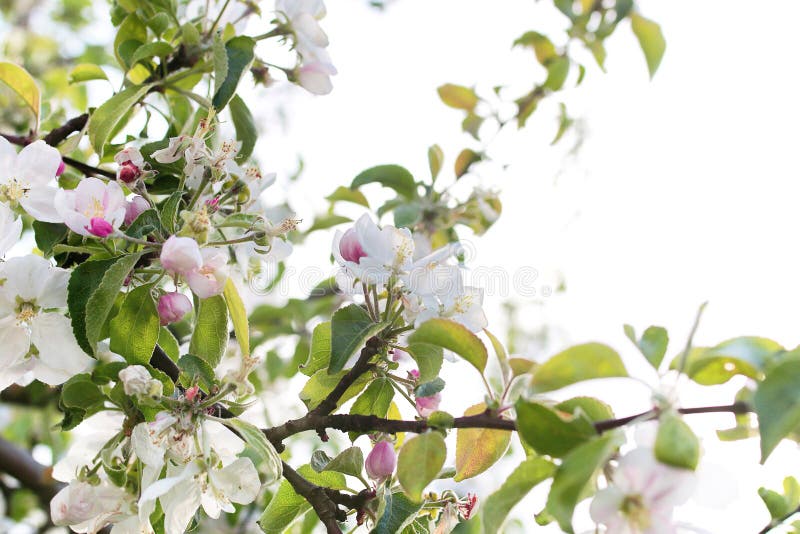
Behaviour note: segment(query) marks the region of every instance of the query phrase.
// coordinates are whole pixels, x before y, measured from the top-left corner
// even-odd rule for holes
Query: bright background
[[[639,332],[653,323],[671,331],[670,358],[681,350],[699,304],[709,300],[695,343],[710,345],[741,334],[769,337],[790,348],[800,343],[799,264],[796,241],[798,179],[795,124],[800,123],[799,84],[794,64],[800,4],[789,0],[639,2],[642,13],[660,23],[669,45],[655,80],[649,82],[643,57],[629,28],[621,26],[609,42],[605,76],[591,63],[584,85],[565,96],[570,114],[584,119],[586,135],[578,155],[570,156],[574,133],[552,148],[556,100],[538,109],[525,131],[500,135],[489,148],[495,160],[510,167],[483,166],[480,183],[500,189],[505,211],[485,237],[471,241],[469,267],[507,273],[509,282],[522,269],[536,269],[535,296],[510,289],[507,294],[487,291],[486,308],[492,331],[504,333],[502,303],[510,299],[521,305],[520,326],[532,333],[546,327],[547,338],[531,345],[522,355],[543,359],[569,344],[597,340],[618,348],[632,371],[659,385],[622,332],[623,323],[632,323]],[[477,84],[484,92],[497,83],[526,89],[541,74],[531,52],[509,48],[513,38],[532,28],[556,37],[565,20],[548,2],[440,0],[428,2],[397,0],[382,13],[355,1],[328,2],[328,15],[322,24],[331,39],[330,51],[339,71],[332,95],[316,98],[290,87],[286,129],[275,112],[264,109],[265,136],[258,153],[267,168],[295,169],[295,152],[302,151],[306,171],[288,198],[306,224],[327,206],[321,197],[372,164],[401,163],[421,177],[427,173],[426,148],[436,142],[446,150],[448,170],[460,148],[475,145],[458,131],[461,114],[440,104],[434,88],[443,83]],[[763,467],[758,466],[758,440],[720,444],[713,431],[734,425],[731,415],[702,415],[688,420],[702,437],[705,450],[696,499],[679,512],[679,518],[702,532],[758,532],[769,518],[755,491],[761,484],[778,490],[782,476],[799,473],[800,459],[795,446],[784,442]],[[648,408],[650,389],[631,381],[617,380],[574,389],[563,394],[594,393],[611,400],[618,416]],[[455,410],[481,400],[478,379],[460,366],[449,365],[443,407]],[[678,390],[683,406],[730,403],[740,381],[711,394],[683,383]],[[318,235],[290,259],[293,267],[328,266],[329,235]],[[462,485],[488,495],[515,465],[509,461],[476,486]],[[541,490],[517,508],[527,520],[542,507]],[[589,531],[585,508],[578,508],[579,526]],[[566,292],[544,296],[564,279]]]

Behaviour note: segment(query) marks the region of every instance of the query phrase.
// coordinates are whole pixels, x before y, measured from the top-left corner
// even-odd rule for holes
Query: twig
[[[328,534],[343,534],[338,522],[346,521],[346,513],[340,509],[331,497],[329,493],[329,489],[312,483],[304,478],[285,462],[283,462],[283,475],[292,486],[296,493],[304,497],[311,505],[325,527]]]
[[[8,474],[17,480],[24,486],[30,489],[34,492],[45,507],[49,507],[49,502],[64,485],[52,478],[50,469],[36,462],[27,452],[2,438],[0,438],[0,472]]]
[[[789,512],[782,517],[771,520],[765,527],[758,532],[758,534],[766,534],[775,528],[781,525],[794,515],[800,512],[800,505],[798,507]]]

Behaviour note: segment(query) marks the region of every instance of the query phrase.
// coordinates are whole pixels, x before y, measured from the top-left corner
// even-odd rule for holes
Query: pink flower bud
[[[415,402],[417,411],[421,417],[427,417],[434,412],[437,411],[441,400],[441,393],[436,393],[435,395],[427,397],[416,397]]]
[[[192,305],[187,296],[177,292],[163,294],[159,299],[157,305],[157,309],[159,316],[161,325],[163,326],[174,323],[179,321],[192,309]]]
[[[362,247],[359,241],[355,228],[350,228],[343,235],[339,244],[340,252],[343,259],[358,264],[361,258],[367,256]]]
[[[201,268],[203,264],[203,257],[201,254],[199,246],[194,239],[187,237],[178,237],[173,235],[164,243],[161,251],[160,258],[163,268],[172,273],[183,275],[197,270]]]
[[[410,359],[410,355],[405,351],[396,347],[393,351],[392,361],[397,362]]]
[[[416,369],[414,369],[408,372],[408,373],[411,378],[416,381],[419,380],[420,374],[418,370]]]
[[[189,388],[185,391],[185,398],[190,401],[194,401],[195,397],[198,395],[199,391],[199,386],[196,385]]]
[[[127,203],[124,221],[125,225],[130,225],[139,215],[150,207],[149,203],[142,196],[136,195]]]
[[[396,466],[396,454],[393,445],[387,441],[381,441],[376,443],[372,450],[368,455],[365,462],[365,467],[368,475],[372,480],[381,481],[387,479],[393,474]]]
[[[56,177],[57,177],[61,176],[64,172],[66,167],[64,162],[65,161],[61,160],[58,167],[56,171]]]
[[[135,181],[141,176],[141,170],[137,166],[130,162],[127,162],[119,167],[117,171],[117,179],[127,184],[133,183]]]
[[[90,223],[86,227],[86,228],[90,234],[103,238],[106,237],[114,232],[114,228],[109,222],[104,219],[100,217],[95,217],[90,219]]]
[[[213,197],[215,198],[208,199],[205,201],[205,205],[206,205],[209,211],[214,212],[218,209],[219,205],[220,199],[219,197]]]

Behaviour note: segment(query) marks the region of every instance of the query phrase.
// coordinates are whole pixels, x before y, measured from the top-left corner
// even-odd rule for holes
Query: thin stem
[[[683,374],[692,345],[694,336],[698,328],[702,314],[707,304],[707,302],[700,306],[696,315],[694,323],[689,335],[685,346],[680,358],[679,375]]]
[[[273,37],[282,36],[287,34],[287,31],[281,27],[276,27],[276,28],[268,32],[253,37],[251,38],[257,41],[267,39]]]
[[[162,243],[157,242],[153,242],[129,236],[123,233],[118,231],[113,234],[113,237],[120,238],[129,242],[143,245],[147,246],[162,247]]]
[[[766,534],[787,521],[793,516],[798,513],[800,513],[800,505],[798,507],[792,510],[783,516],[782,517],[771,520],[764,528],[760,530],[758,534]]]
[[[207,33],[207,36],[210,36],[216,28],[220,21],[222,17],[230,2],[230,0],[226,0],[222,7],[219,13]]]
[[[378,320],[376,316],[375,311],[372,306],[369,295],[369,291],[366,283],[362,282],[362,288],[367,309],[370,316],[373,321],[377,322]]]
[[[220,246],[238,244],[252,241],[256,239],[256,234],[250,234],[238,238],[226,240],[216,241],[210,242],[206,244],[209,246]]]

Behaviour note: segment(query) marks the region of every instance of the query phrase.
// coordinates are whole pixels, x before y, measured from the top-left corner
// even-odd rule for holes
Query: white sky
[[[607,342],[622,352],[631,369],[656,384],[622,334],[622,323],[633,323],[640,332],[651,323],[668,327],[673,340],[669,355],[678,353],[701,301],[710,301],[695,341],[710,345],[738,335],[762,335],[792,348],[800,342],[799,259],[793,237],[798,226],[795,124],[800,123],[799,86],[793,63],[800,3],[789,1],[639,2],[643,14],[661,23],[668,42],[667,54],[654,81],[649,83],[643,57],[628,27],[621,27],[608,44],[607,75],[591,67],[585,83],[565,100],[573,114],[586,119],[589,135],[576,161],[564,158],[572,139],[557,147],[547,146],[555,130],[554,101],[534,114],[526,131],[500,137],[492,147],[495,158],[510,169],[484,168],[482,183],[501,188],[504,211],[499,223],[477,243],[471,268],[502,266],[512,275],[524,266],[538,270],[537,291],[557,285],[561,272],[568,291],[531,308],[522,326],[534,331],[545,321],[559,329],[553,349],[592,339]],[[319,98],[292,91],[289,132],[277,128],[261,142],[259,154],[264,162],[290,167],[298,150],[307,162],[302,185],[289,195],[300,217],[310,221],[310,212],[327,208],[321,197],[372,164],[397,162],[421,177],[427,172],[426,147],[437,142],[445,148],[448,170],[459,148],[472,145],[466,136],[457,135],[461,114],[440,104],[434,89],[445,81],[488,88],[498,83],[523,87],[540,74],[530,52],[510,51],[511,40],[528,29],[544,30],[554,35],[564,22],[548,1],[396,1],[383,15],[354,1],[330,1],[323,25],[331,40],[330,50],[339,71],[332,95]],[[696,416],[689,421],[701,435],[706,451],[699,501],[682,510],[680,519],[711,532],[757,532],[769,519],[755,491],[762,484],[777,489],[784,474],[800,474],[797,448],[784,442],[764,468],[758,467],[758,441],[719,444],[713,430],[732,426],[732,416]],[[611,400],[619,416],[647,408],[648,389],[617,380],[612,384],[573,388],[572,394],[592,392]],[[455,411],[481,398],[457,393],[478,382],[463,366],[449,365],[446,372],[461,387],[446,389],[444,407]],[[290,261],[297,268],[326,264],[330,235],[318,235]],[[683,386],[684,406],[731,402],[734,386],[716,392]],[[536,300],[513,295],[487,295],[486,308],[495,331],[503,331],[499,304],[509,297],[523,303]],[[478,487],[484,496],[514,467],[508,463]],[[542,508],[536,499],[525,513]]]

